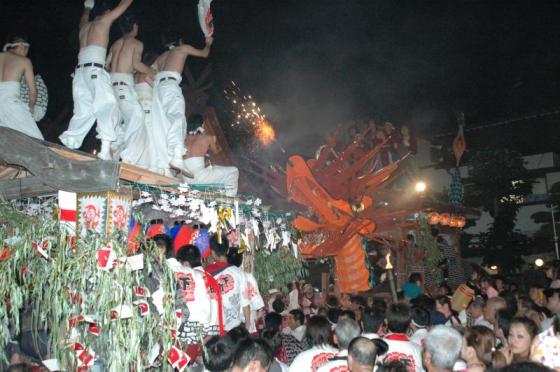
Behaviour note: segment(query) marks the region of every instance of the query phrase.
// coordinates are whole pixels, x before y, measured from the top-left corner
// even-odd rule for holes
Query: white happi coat
[[[304,351],[297,356],[292,362],[289,369],[290,372],[299,372],[304,371],[315,372],[322,366],[328,363],[329,359],[333,358],[337,354],[338,350],[330,345],[322,345],[318,346],[315,346],[308,350]]]
[[[144,122],[144,110],[135,89],[134,78],[132,74],[124,73],[111,73],[111,79],[114,93],[116,97],[120,111],[120,121],[116,128],[117,139],[112,145],[113,155],[113,159],[118,161],[120,157],[123,162],[144,167],[148,164],[142,164],[144,151],[147,149],[147,139],[146,128]]]
[[[67,129],[59,138],[64,145],[73,149],[81,147],[83,140],[96,121],[97,138],[103,141],[113,142],[117,139],[115,131],[119,118],[118,105],[111,84],[110,76],[104,68],[106,55],[106,49],[98,46],[88,46],[80,50],[78,58],[78,65],[75,70],[72,87],[74,106],[74,112]],[[94,63],[102,66],[83,66]]]
[[[348,354],[348,350],[343,350],[336,354],[329,362],[322,366],[317,369],[317,372],[349,372],[347,358]]]
[[[224,329],[228,331],[236,327],[245,321],[243,311],[243,307],[251,305],[247,295],[247,283],[246,278],[242,270],[234,266],[229,266],[218,273],[213,275],[221,289],[222,295],[222,301],[224,325]]]
[[[20,99],[20,83],[13,81],[7,81],[3,82],[0,82],[0,126],[11,128],[36,138],[43,140],[44,138],[37,125],[27,105]]]
[[[218,184],[224,186],[226,196],[236,196],[238,189],[239,170],[235,167],[229,166],[217,166],[213,165],[205,167],[204,157],[192,157],[186,159],[183,161],[184,167],[194,175],[194,178],[185,177],[183,180],[190,184],[198,184],[207,185]]]
[[[187,124],[185,114],[185,101],[179,84],[182,79],[179,73],[172,71],[160,71],[155,77],[154,93],[151,113],[152,119],[152,123],[156,123],[159,130],[151,140],[152,144],[157,148],[157,168],[169,169],[169,163],[177,154],[184,155],[186,151],[184,143],[187,129]]]
[[[423,372],[422,358],[421,349],[419,345],[409,340],[407,336],[403,334],[387,334],[384,338],[389,347],[388,351],[383,357],[383,362],[388,363],[394,361],[398,361],[406,365],[407,372]]]
[[[204,272],[202,268],[190,268],[179,265],[170,265],[175,274],[177,281],[176,306],[183,311],[182,319],[179,323],[177,338],[191,344],[196,344],[204,337],[209,334],[216,334],[218,325],[217,306],[215,299],[213,299],[207,286]]]
[[[250,304],[251,318],[250,323],[248,329],[249,333],[253,334],[257,332],[256,322],[257,320],[257,312],[265,306],[264,301],[260,293],[257,282],[254,276],[250,273],[242,271],[246,278],[247,286],[246,291],[246,295],[248,300]]]

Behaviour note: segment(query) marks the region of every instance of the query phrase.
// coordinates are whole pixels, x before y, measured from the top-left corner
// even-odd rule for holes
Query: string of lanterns
[[[428,223],[431,225],[436,225],[438,224],[442,226],[447,226],[455,228],[463,228],[466,223],[466,217],[462,216],[453,215],[448,213],[442,213],[432,212],[428,214]]]

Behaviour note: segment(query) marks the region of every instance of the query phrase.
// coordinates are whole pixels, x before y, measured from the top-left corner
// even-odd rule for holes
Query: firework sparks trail
[[[270,122],[257,103],[251,95],[244,95],[235,83],[232,80],[230,86],[224,90],[225,97],[232,105],[232,112],[235,118],[231,125],[240,129],[246,130],[256,136],[262,145],[266,146],[276,141],[276,133]]]

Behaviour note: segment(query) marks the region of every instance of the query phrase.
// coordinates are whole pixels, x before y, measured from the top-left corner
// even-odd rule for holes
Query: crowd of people
[[[96,3],[92,0],[86,0],[79,26],[79,51],[78,62],[74,69],[72,87],[74,110],[68,128],[59,137],[61,143],[71,149],[79,149],[94,124],[101,147],[97,155],[100,159],[120,161],[141,167],[169,177],[176,177],[185,183],[204,184],[221,184],[229,196],[237,194],[238,169],[231,167],[207,167],[204,160],[207,152],[217,150],[215,136],[205,134],[205,127],[201,115],[189,118],[187,130],[186,104],[180,84],[188,56],[207,58],[214,38],[206,36],[204,48],[198,49],[185,43],[178,34],[170,33],[164,36],[165,51],[159,55],[144,55],[144,45],[138,38],[139,26],[134,16],[127,11],[134,0],[123,0],[113,7],[111,1],[101,0]],[[13,35],[4,46],[0,59],[0,125],[14,129],[36,138],[43,139],[33,115],[36,110],[37,92],[31,60],[27,57],[30,46],[29,39],[20,35]],[[29,100],[27,105],[21,100],[20,91],[21,80],[27,83]],[[118,24],[120,37],[109,46],[111,29],[114,23]]]

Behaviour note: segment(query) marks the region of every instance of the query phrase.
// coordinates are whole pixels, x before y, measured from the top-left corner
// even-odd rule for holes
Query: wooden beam
[[[44,196],[57,193],[57,190],[43,183],[39,177],[31,176],[32,177],[19,178],[11,180],[0,181],[0,196],[6,200],[26,198],[40,196]]]

